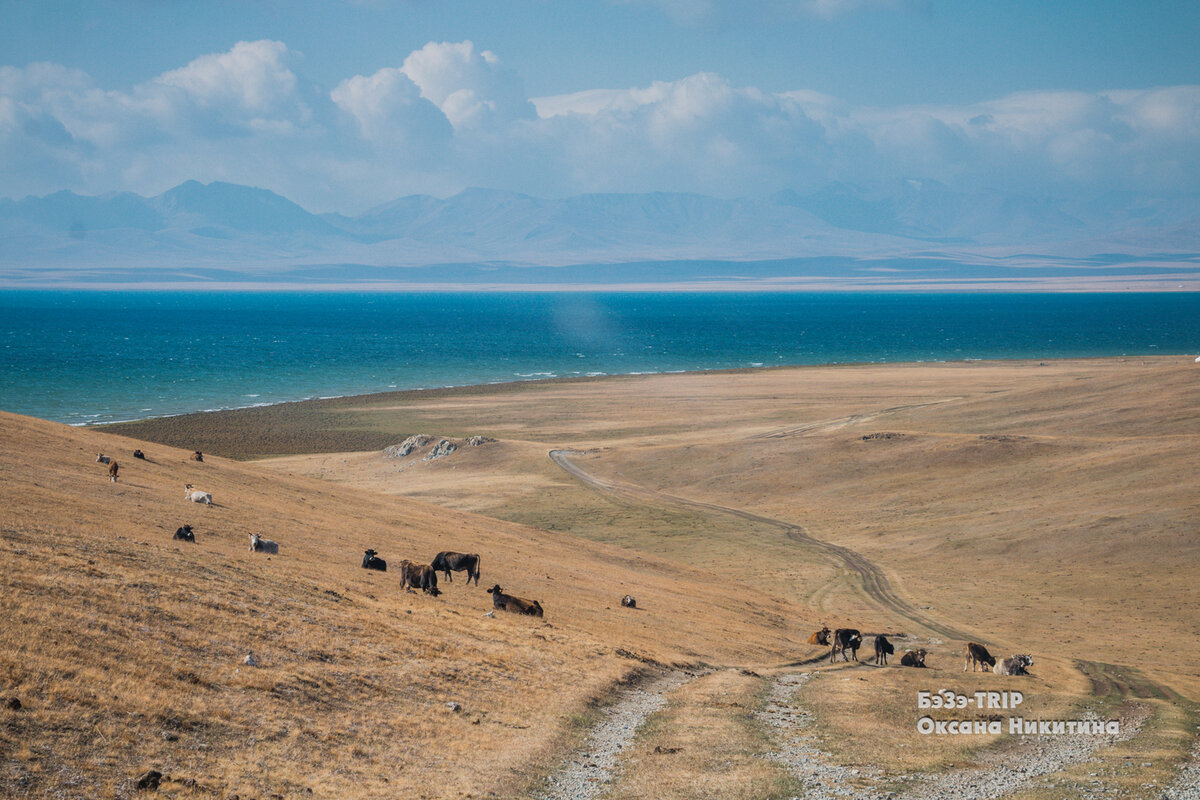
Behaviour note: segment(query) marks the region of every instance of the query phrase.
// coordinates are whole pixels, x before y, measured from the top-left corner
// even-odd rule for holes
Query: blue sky
[[[972,0],[691,0],[369,0],[311,3],[139,0],[0,2],[0,196],[16,197],[68,189],[89,194],[125,190],[154,195],[186,179],[225,180],[270,188],[316,211],[354,212],[411,193],[449,194],[473,185],[551,196],[594,191],[688,191],[727,196],[816,190],[833,181],[880,187],[911,178],[1052,197],[1122,191],[1171,197],[1200,186],[1200,2],[976,2]]]

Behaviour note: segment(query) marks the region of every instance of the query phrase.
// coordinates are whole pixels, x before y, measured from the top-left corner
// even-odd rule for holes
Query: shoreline
[[[1180,358],[1190,355],[1186,353],[1045,358],[973,358],[915,361],[865,361],[772,365],[684,370],[643,371],[589,375],[570,375],[458,384],[321,396],[157,415],[104,422],[62,423],[75,428],[100,430],[106,427],[185,417],[236,412],[285,406],[390,397],[398,399],[413,395],[428,399],[438,399],[456,394],[490,394],[508,390],[545,385],[585,383],[644,377],[676,375],[731,375],[784,370],[866,367],[905,367],[984,363],[992,364],[1034,362],[1053,363],[1135,358]]]
[[[644,381],[660,387],[664,381],[681,381],[685,391],[690,382],[712,376],[755,382],[769,381],[798,388],[808,383],[807,374],[819,383],[821,375],[858,370],[866,372],[884,371],[898,375],[928,371],[968,375],[975,371],[1043,371],[1047,374],[1074,369],[1149,369],[1192,367],[1193,355],[1171,354],[1144,356],[1112,356],[1052,359],[977,359],[946,361],[866,362],[814,365],[791,365],[596,376],[578,376],[357,394],[265,404],[237,409],[182,414],[125,422],[80,426],[97,431],[240,460],[296,455],[380,450],[412,434],[435,430],[439,435],[466,438],[496,422],[463,410],[482,405],[496,407],[499,399],[528,393],[531,398],[551,396],[566,397],[616,398],[630,393],[623,388]]]

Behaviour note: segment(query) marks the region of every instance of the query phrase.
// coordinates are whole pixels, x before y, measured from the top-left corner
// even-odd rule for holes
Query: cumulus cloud
[[[420,88],[400,69],[388,68],[380,70],[371,76],[356,76],[342,82],[331,92],[331,98],[337,106],[356,120],[363,137],[374,142],[401,145],[415,143],[421,144],[448,139],[452,133],[449,121],[443,112],[429,100],[422,96]]]
[[[1101,188],[1157,193],[1186,192],[1200,184],[1200,86],[1102,92],[1027,92],[966,105],[863,107],[811,91],[767,92],[706,73],[624,89],[597,89],[555,97],[527,98],[520,78],[494,54],[469,42],[431,42],[394,65],[343,80],[330,90],[306,81],[293,54],[280,41],[241,42],[226,52],[208,55],[123,91],[100,87],[85,73],[50,63],[0,68],[0,164],[8,195],[43,194],[65,188],[90,194],[122,189],[154,194],[186,179],[223,180],[272,188],[315,210],[356,211],[406,193],[448,194],[473,184],[549,196],[600,191],[682,191],[721,195],[761,195],[787,188],[814,192],[833,180],[868,186],[912,177],[936,179],[953,187],[997,189],[1043,195],[1083,195]]]

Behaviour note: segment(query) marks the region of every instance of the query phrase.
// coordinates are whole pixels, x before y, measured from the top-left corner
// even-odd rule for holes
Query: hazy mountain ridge
[[[549,200],[512,192],[474,188],[445,199],[422,195],[402,197],[354,216],[312,213],[272,191],[232,184],[189,181],[150,199],[127,192],[88,197],[65,191],[19,200],[0,199],[0,265],[11,284],[64,271],[100,278],[113,271],[212,268],[248,279],[303,275],[308,267],[328,278],[340,268],[386,277],[386,269],[478,264],[509,268],[699,261],[752,262],[815,259],[943,259],[982,265],[1017,256],[1035,262],[1143,261],[1190,262],[1200,253],[1200,195],[1174,201],[1132,196],[1095,198],[1087,203],[1058,202],[984,192],[970,196],[934,182],[909,180],[888,193],[837,183],[808,196],[789,190],[769,197],[725,199],[692,194],[589,194]],[[394,273],[394,279],[409,279],[411,270]],[[593,281],[607,280],[599,265]],[[677,280],[689,278],[681,262]]]

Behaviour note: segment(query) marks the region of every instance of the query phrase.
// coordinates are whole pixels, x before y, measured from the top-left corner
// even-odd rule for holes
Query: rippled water
[[[513,293],[461,294],[29,292],[0,292],[0,409],[79,425],[326,396],[554,377],[804,364],[1062,357],[1188,353],[1200,348],[1200,293],[1092,294]]]

